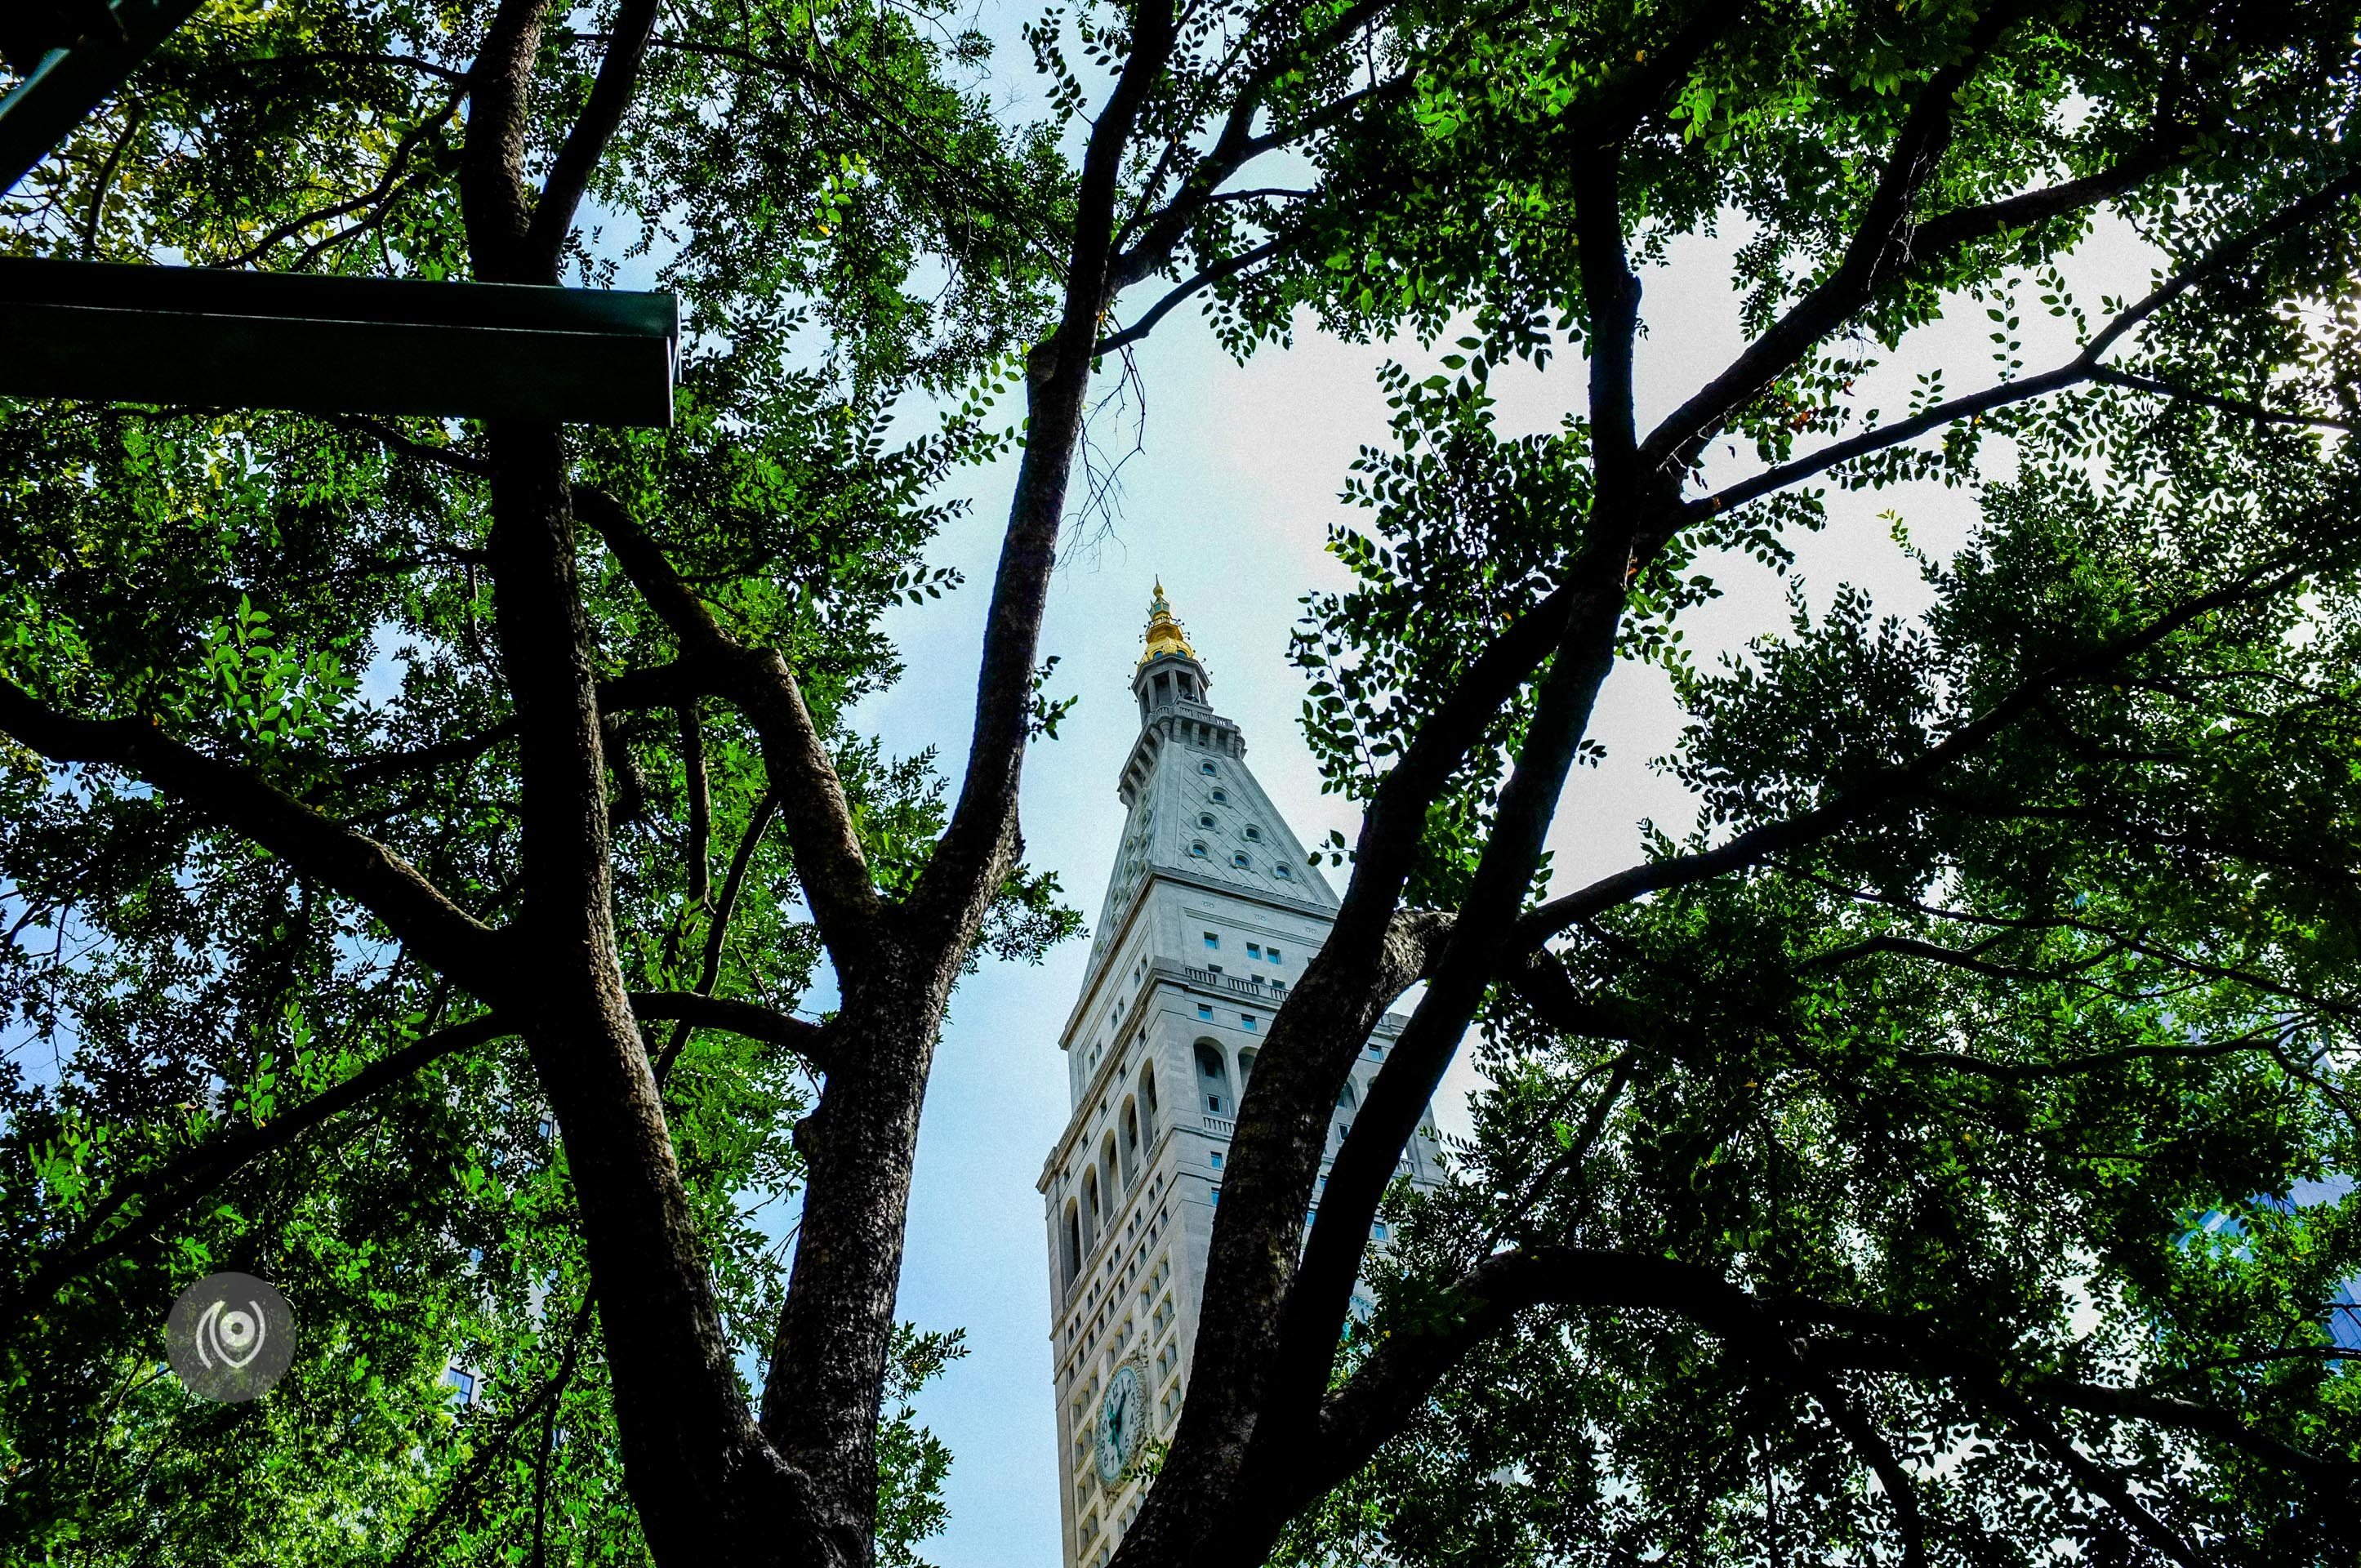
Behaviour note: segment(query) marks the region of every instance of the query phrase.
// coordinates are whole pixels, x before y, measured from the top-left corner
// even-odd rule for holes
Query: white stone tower
[[[1129,812],[1081,993],[1060,1042],[1068,1056],[1072,1116],[1040,1177],[1048,1235],[1065,1565],[1095,1568],[1110,1555],[1141,1503],[1140,1461],[1172,1431],[1188,1378],[1208,1244],[1238,1100],[1272,1014],[1330,927],[1338,901],[1246,765],[1240,729],[1209,707],[1207,674],[1157,585],[1134,685],[1143,725],[1117,786]],[[1372,1037],[1336,1107],[1331,1157],[1404,1019],[1389,1014]],[[1404,1157],[1403,1172],[1422,1184],[1435,1179],[1437,1149],[1430,1112]]]

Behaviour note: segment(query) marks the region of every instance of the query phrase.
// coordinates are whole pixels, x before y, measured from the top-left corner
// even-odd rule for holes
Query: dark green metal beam
[[[199,7],[201,0],[87,0],[70,8],[51,4],[9,19],[11,41],[37,36],[45,21],[63,30],[74,25],[62,19],[75,13],[85,17],[79,37],[62,30],[31,65],[25,79],[0,102],[0,193],[14,186],[115,89],[132,70]],[[16,6],[23,0],[0,0],[0,5]]]
[[[0,258],[0,396],[25,397],[665,427],[670,425],[678,306],[672,294],[487,284],[338,278]]]

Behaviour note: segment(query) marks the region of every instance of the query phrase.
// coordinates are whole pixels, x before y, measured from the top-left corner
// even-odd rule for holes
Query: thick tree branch
[[[1639,500],[1633,373],[1641,286],[1628,261],[1620,190],[1620,145],[1611,144],[1583,160],[1575,173],[1575,222],[1587,318],[1586,345],[1589,365],[1589,415],[1597,493],[1603,505],[1594,510],[1594,521],[1627,513]]]
[[[1111,300],[1118,187],[1139,118],[1165,71],[1177,38],[1174,0],[1143,0],[1134,14],[1129,53],[1093,125],[1076,188],[1072,237],[1060,323],[1048,342],[1034,347],[1027,359],[1027,433],[986,614],[967,764],[952,815],[909,901],[930,930],[963,938],[978,927],[1016,848],[1018,792],[1028,733],[1041,623],[1101,323]]]
[[[1912,211],[1937,171],[1953,135],[1957,96],[2012,18],[2008,6],[1989,6],[1963,46],[1960,59],[1931,74],[1897,137],[1859,225],[1836,269],[1750,345],[1724,371],[1664,421],[1648,437],[1640,454],[1642,466],[1676,474],[1686,469],[1690,455],[1728,420],[1862,305],[1912,255]]]
[[[751,649],[732,639],[678,574],[660,548],[614,497],[594,487],[576,486],[575,510],[598,533],[622,569],[681,643],[684,663],[693,667],[706,688],[737,705],[755,727],[816,924],[841,966],[880,940],[883,906],[858,840],[849,801],[792,673],[775,651]]]
[[[563,444],[555,427],[496,422],[488,431],[494,472],[489,540],[497,649],[517,718],[522,906],[517,926],[535,983],[515,1008],[539,1082],[564,1134],[587,1255],[598,1290],[627,1475],[652,1553],[660,1560],[699,1561],[721,1555],[715,1547],[784,1536],[844,1552],[851,1513],[873,1511],[874,1473],[857,1497],[841,1485],[824,1486],[766,1443],[749,1409],[714,1292],[708,1246],[691,1206],[661,1093],[623,981],[614,916],[613,866],[591,632],[578,574],[577,519]]]
[[[1577,176],[1576,219],[1582,258],[1597,487],[1587,543],[1568,580],[1587,591],[1553,656],[1472,880],[1422,999],[1374,1081],[1333,1165],[1295,1277],[1289,1286],[1271,1392],[1257,1441],[1283,1447],[1316,1408],[1378,1205],[1495,972],[1500,942],[1513,928],[1600,686],[1611,668],[1631,557],[1631,520],[1651,514],[1653,485],[1636,466],[1632,377],[1640,290],[1626,256],[1618,154],[1611,145],[1585,161]]]
[[[564,247],[589,181],[626,115],[639,78],[658,11],[657,0],[622,0],[608,46],[588,99],[555,158],[535,204],[522,242],[525,264],[544,274],[546,282],[556,282]]]
[[[719,1029],[792,1050],[824,1073],[831,1063],[827,1027],[759,1003],[714,997],[696,992],[635,992],[628,993],[634,1015],[643,1022],[677,1021],[687,1028]]]
[[[534,269],[525,247],[532,220],[523,186],[524,159],[530,116],[529,99],[533,63],[539,50],[548,0],[500,0],[467,75],[467,132],[461,157],[458,182],[464,225],[476,276],[483,281],[548,283],[548,272]]]
[[[1585,995],[1576,985],[1561,959],[1547,948],[1534,948],[1503,970],[1500,979],[1544,1024],[1565,1034],[1581,1037],[1630,1041],[1641,1038],[1650,1030],[1651,1021],[1622,1007],[1611,1005]]]
[[[1590,544],[1574,568],[1573,579],[1592,587],[1587,609],[1560,644],[1537,695],[1534,713],[1499,799],[1489,835],[1426,992],[1379,1070],[1327,1176],[1316,1216],[1287,1295],[1270,1394],[1257,1430],[1257,1445],[1284,1445],[1312,1415],[1327,1377],[1378,1204],[1494,975],[1502,940],[1510,936],[1599,688],[1612,667],[1629,549],[1626,539],[1605,536],[1595,525]],[[1593,303],[1595,332],[1605,334],[1636,300],[1636,292]]]
[[[248,839],[286,861],[298,874],[354,900],[425,961],[478,996],[497,1001],[510,992],[517,978],[505,959],[506,938],[467,915],[414,868],[383,845],[315,811],[247,768],[212,759],[166,734],[150,718],[84,719],[61,714],[9,682],[0,681],[0,729],[55,762],[101,765],[119,770],[186,804],[213,824]]]

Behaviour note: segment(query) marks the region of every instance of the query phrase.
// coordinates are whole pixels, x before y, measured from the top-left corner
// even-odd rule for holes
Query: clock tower
[[[1246,766],[1239,727],[1212,708],[1207,673],[1158,584],[1132,684],[1142,726],[1117,783],[1127,815],[1084,981],[1060,1042],[1068,1060],[1072,1114],[1038,1184],[1045,1198],[1065,1568],[1098,1568],[1112,1553],[1145,1494],[1142,1465],[1171,1434],[1186,1390],[1207,1249],[1237,1104],[1271,1017],[1331,927],[1338,901]],[[1338,1102],[1328,1150],[1332,1157],[1404,1019],[1389,1014],[1369,1041]],[[1422,1186],[1436,1179],[1438,1149],[1430,1112],[1403,1157],[1403,1173]]]

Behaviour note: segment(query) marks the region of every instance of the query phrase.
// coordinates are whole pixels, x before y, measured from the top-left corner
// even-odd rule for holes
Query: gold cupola
[[[1172,614],[1159,578],[1156,582],[1149,609],[1150,617],[1144,633],[1145,649],[1137,663],[1142,667],[1159,657],[1175,656],[1195,659],[1194,650],[1186,640],[1184,630]]]
[[[1157,712],[1188,706],[1201,720],[1213,718],[1206,707],[1210,680],[1182,626],[1173,615],[1159,579],[1156,584],[1144,636],[1144,649],[1135,667],[1132,684],[1139,703],[1142,722],[1145,726]]]

